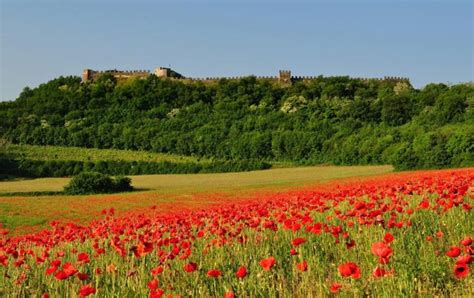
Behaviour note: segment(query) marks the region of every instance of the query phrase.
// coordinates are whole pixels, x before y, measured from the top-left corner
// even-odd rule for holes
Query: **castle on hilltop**
[[[82,76],[82,82],[92,81],[103,75],[108,74],[112,75],[118,79],[125,79],[133,77],[144,78],[148,77],[152,74],[150,71],[146,70],[121,71],[116,69],[112,70],[99,71],[88,69],[84,69]],[[182,75],[174,71],[170,68],[163,67],[159,67],[155,69],[154,73],[157,77],[170,78],[184,78]]]
[[[146,70],[136,70],[130,71],[112,70],[98,71],[89,69],[85,69],[82,74],[82,81],[85,82],[92,81],[103,75],[108,74],[113,76],[118,79],[125,79],[134,77],[137,78],[145,78],[153,74],[158,77],[191,81],[215,82],[221,79],[235,80],[244,78],[246,76],[234,77],[214,77],[194,78],[186,77],[168,67],[158,67],[153,72]],[[287,86],[291,85],[294,81],[306,81],[318,78],[318,76],[293,76],[290,70],[280,70],[277,76],[256,76],[257,79],[264,79],[274,81],[276,81],[281,84]],[[382,78],[357,78],[363,80],[367,80],[371,79],[384,81],[397,82],[409,82],[409,78],[401,77],[386,76]]]

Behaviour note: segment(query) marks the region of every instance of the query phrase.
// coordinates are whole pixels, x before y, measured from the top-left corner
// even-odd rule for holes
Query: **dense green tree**
[[[383,122],[391,126],[396,126],[401,125],[407,123],[411,119],[412,107],[412,103],[410,98],[405,93],[400,95],[395,95],[389,96],[382,101],[382,106],[381,115]]]
[[[446,93],[439,96],[435,104],[433,111],[435,119],[438,124],[445,124],[450,122],[462,120],[463,115],[467,106],[466,98],[461,95],[455,94]]]
[[[430,84],[420,90],[413,89],[407,81],[353,79],[348,77],[320,77],[307,81],[297,81],[289,87],[280,86],[277,82],[249,77],[238,80],[222,79],[214,83],[164,79],[152,75],[144,79],[118,80],[108,74],[85,84],[77,77],[61,77],[34,88],[25,88],[14,102],[0,102],[0,136],[14,143],[142,150],[199,156],[224,160],[242,160],[249,159],[291,161],[298,163],[372,164],[393,163],[401,168],[420,167],[450,167],[474,165],[473,141],[467,128],[474,124],[474,88],[472,84],[460,84],[449,86],[442,84]]]

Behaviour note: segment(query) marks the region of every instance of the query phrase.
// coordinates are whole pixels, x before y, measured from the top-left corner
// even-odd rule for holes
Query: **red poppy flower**
[[[234,298],[235,296],[233,291],[228,291],[227,293],[226,291],[224,298]]]
[[[58,271],[55,275],[55,278],[59,280],[63,280],[68,278],[69,276],[62,270]]]
[[[140,242],[135,246],[134,246],[130,249],[134,254],[137,258],[142,257],[149,253],[153,251],[154,247],[152,242]]]
[[[460,279],[464,278],[469,275],[469,267],[466,265],[468,264],[456,264],[454,268],[454,274],[456,277],[456,278]]]
[[[292,245],[294,246],[298,246],[306,242],[307,241],[303,238],[296,238],[292,240]]]
[[[147,285],[149,289],[153,290],[157,288],[159,284],[159,281],[156,279],[152,279],[154,280],[149,281]]]
[[[304,272],[305,271],[307,271],[308,265],[306,261],[302,261],[304,262],[299,263],[296,265],[297,269]]]
[[[330,290],[331,293],[337,293],[340,289],[341,287],[342,289],[342,285],[339,283],[333,282],[335,283],[332,283]]]
[[[164,292],[161,288],[156,289],[152,290],[151,290],[149,294],[149,298],[161,298],[163,296]]]
[[[470,264],[472,262],[472,258],[471,255],[465,254],[467,255],[460,256],[457,258],[456,263],[457,265],[462,264]]]
[[[46,292],[42,294],[41,298],[50,298],[50,295]]]
[[[78,263],[89,263],[90,261],[89,257],[87,253],[80,253],[78,256]]]
[[[380,267],[376,267],[372,273],[372,276],[376,278],[378,278],[386,276],[393,274],[393,270],[390,270],[388,271]]]
[[[384,242],[388,244],[392,242],[394,240],[394,236],[390,233],[386,233],[384,237]]]
[[[298,253],[295,249],[291,249],[290,252],[291,255],[297,255]]]
[[[58,251],[56,254],[57,257],[63,257],[65,254],[65,252],[61,250],[62,251]]]
[[[71,276],[77,273],[78,271],[72,264],[68,262],[63,265],[63,270],[67,277]]]
[[[153,276],[155,276],[163,272],[163,268],[162,266],[158,266],[158,267],[151,269],[151,272]]]
[[[270,257],[265,259],[264,259],[259,262],[260,266],[266,271],[269,271],[276,263],[276,261],[274,257]]]
[[[467,212],[471,210],[472,208],[472,206],[471,205],[466,203],[467,204],[463,204],[462,206],[464,211],[465,210]]]
[[[473,241],[471,237],[469,236],[465,237],[462,241],[461,239],[460,244],[464,246],[468,246],[472,244]]]
[[[352,262],[348,262],[348,263],[343,264],[338,267],[340,273],[342,277],[351,277],[355,279],[356,279],[360,278],[361,274],[360,269],[356,264]]]
[[[207,272],[207,276],[210,277],[216,278],[220,276],[221,275],[221,271],[220,271],[216,269],[212,269]]]
[[[353,240],[351,240],[347,242],[346,243],[346,248],[349,249],[353,248],[356,244],[355,240],[351,239]]]
[[[57,269],[58,268],[53,266],[46,269],[46,275],[50,275],[56,272]]]
[[[8,257],[5,255],[0,255],[0,264],[6,267],[8,264]]]
[[[421,201],[418,207],[421,209],[425,209],[429,208],[429,204],[430,206],[428,199],[426,199],[426,198],[422,200],[422,203]]]
[[[95,288],[90,285],[92,284],[89,284],[85,285],[80,288],[79,295],[80,297],[84,297],[90,295],[90,294],[94,294],[96,293],[96,289]]]
[[[55,275],[55,278],[59,280],[63,280],[77,273],[78,271],[70,262],[64,264],[62,270],[58,271]]]
[[[61,265],[61,261],[56,259],[56,260],[51,261],[50,263],[52,267],[59,267]]]
[[[246,267],[242,266],[240,266],[237,271],[236,273],[236,277],[238,278],[242,278],[246,277],[248,272],[247,271]]]
[[[185,271],[191,273],[189,272],[194,272],[197,268],[197,264],[192,262],[191,262],[187,264],[183,267]]]
[[[461,254],[461,250],[460,248],[456,246],[452,246],[449,251],[446,252],[446,256],[453,258],[457,257]]]
[[[372,245],[371,250],[373,254],[381,258],[387,258],[392,254],[392,250],[386,243],[382,242],[377,242],[373,244]]]
[[[88,274],[84,273],[78,273],[77,276],[79,279],[79,280],[83,281],[88,279],[89,278]]]
[[[385,269],[378,267],[376,267],[373,272],[372,275],[373,277],[377,278],[382,277],[384,276],[386,271],[385,270]]]

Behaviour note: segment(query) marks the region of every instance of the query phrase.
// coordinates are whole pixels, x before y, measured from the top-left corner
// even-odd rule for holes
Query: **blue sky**
[[[153,69],[157,66],[169,66],[186,76],[196,77],[213,76],[262,75],[275,75],[279,69],[291,69],[295,75],[347,75],[361,77],[378,77],[386,75],[408,76],[417,88],[431,82],[459,83],[473,80],[473,1],[430,1],[426,0],[398,1],[381,0],[377,1],[191,1],[48,1],[1,0],[1,55],[0,100],[14,100],[25,86],[33,87],[61,75],[81,75],[82,69]]]

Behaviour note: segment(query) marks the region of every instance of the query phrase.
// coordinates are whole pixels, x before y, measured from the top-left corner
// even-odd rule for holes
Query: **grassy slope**
[[[119,214],[128,212],[132,210],[139,211],[156,204],[160,212],[167,212],[182,208],[197,208],[229,199],[236,200],[243,199],[248,195],[256,190],[275,191],[287,189],[292,187],[313,184],[342,178],[378,175],[392,171],[392,166],[374,166],[334,167],[310,167],[279,169],[240,173],[198,174],[178,175],[149,175],[132,177],[132,182],[135,187],[148,190],[134,193],[105,195],[73,196],[5,197],[1,197],[1,192],[50,191],[60,190],[67,182],[68,178],[47,178],[8,182],[0,182],[0,221],[15,232],[28,232],[45,226],[49,221],[57,219],[86,222],[97,216],[102,209],[114,207]]]
[[[87,161],[136,161],[157,162],[166,161],[179,163],[180,162],[193,162],[206,161],[201,159],[199,160],[193,157],[143,151],[120,150],[114,149],[102,149],[88,148],[72,147],[50,146],[24,145],[8,145],[7,153],[13,156],[21,156],[31,160],[36,160]]]

